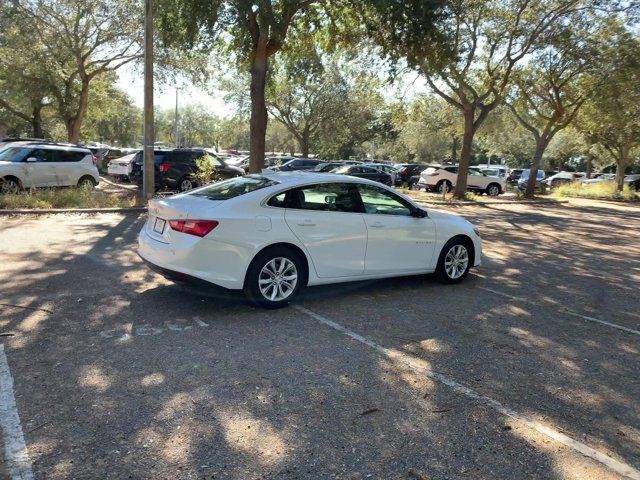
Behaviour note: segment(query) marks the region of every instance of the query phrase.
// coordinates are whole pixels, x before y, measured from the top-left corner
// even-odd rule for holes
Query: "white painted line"
[[[571,310],[564,306],[560,306],[562,313],[579,318],[586,321],[597,323],[636,335],[640,335],[640,331],[620,325],[610,322],[592,317],[580,314]],[[540,303],[521,297],[515,296],[486,287],[478,286],[476,288],[516,301],[538,306]]]
[[[2,431],[5,448],[6,463],[10,476],[12,480],[30,480],[34,479],[31,467],[15,400],[13,388],[13,380],[4,350],[4,345],[0,343],[0,427]]]
[[[445,375],[430,370],[425,362],[417,358],[397,350],[384,347],[365,337],[360,335],[330,319],[297,305],[293,305],[294,308],[317,320],[325,325],[346,335],[353,339],[370,347],[388,358],[402,362],[411,368],[442,384],[446,385],[456,392],[478,401],[490,407],[501,414],[507,416],[568,447],[602,464],[619,474],[635,480],[640,480],[640,471],[631,466],[609,456],[550,427],[526,415],[519,413],[495,400],[479,393],[459,383],[455,380]]]

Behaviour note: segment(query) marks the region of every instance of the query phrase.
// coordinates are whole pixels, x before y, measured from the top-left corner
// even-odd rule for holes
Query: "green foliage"
[[[135,198],[129,195],[125,196],[101,191],[75,188],[61,188],[59,189],[40,189],[27,193],[12,195],[0,195],[0,209],[18,209],[27,208],[40,209],[63,208],[103,208],[130,207],[135,205]]]
[[[199,185],[205,185],[213,182],[218,180],[218,176],[216,168],[212,156],[208,155],[204,155],[196,160],[196,167],[197,171],[195,176],[197,181]]]

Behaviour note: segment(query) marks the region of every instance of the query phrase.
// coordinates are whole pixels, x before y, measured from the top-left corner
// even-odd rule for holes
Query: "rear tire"
[[[438,193],[448,193],[452,191],[452,185],[450,181],[446,180],[441,180],[443,181],[438,182],[436,186],[436,189]]]
[[[92,190],[96,185],[95,181],[92,177],[86,176],[84,177],[83,177],[78,181],[77,188],[87,190]]]
[[[441,252],[436,269],[435,273],[437,280],[442,283],[451,284],[459,283],[465,279],[472,265],[474,256],[473,245],[467,238],[461,237],[454,237],[446,243]]]
[[[198,185],[196,181],[189,177],[185,177],[180,180],[178,184],[178,188],[180,192],[184,192],[197,188]]]
[[[486,192],[488,196],[496,197],[502,193],[500,185],[496,183],[492,183],[487,186]]]
[[[272,309],[284,307],[294,300],[307,283],[307,268],[304,261],[297,252],[285,246],[277,246],[268,249],[258,254],[251,263],[246,274],[244,286],[244,293],[251,301],[265,308]]]

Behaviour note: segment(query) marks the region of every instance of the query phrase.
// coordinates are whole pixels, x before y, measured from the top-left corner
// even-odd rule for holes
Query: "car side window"
[[[50,162],[55,162],[56,160],[53,150],[41,149],[34,149],[29,155],[29,157],[33,157],[37,159],[37,162],[49,163]]]
[[[289,208],[307,210],[331,212],[354,213],[363,213],[363,207],[355,187],[349,183],[325,183],[295,188],[289,191],[284,201],[284,207]]]
[[[450,173],[457,173],[458,169],[457,167],[446,167],[445,170]]]
[[[409,203],[400,197],[385,189],[370,185],[358,185],[358,189],[365,209],[365,213],[371,214],[397,215],[402,216],[411,216],[412,210]]]
[[[57,162],[79,162],[87,155],[83,152],[73,151],[65,151],[61,150],[57,152]]]
[[[469,169],[469,175],[474,176],[483,176],[482,172],[479,171],[474,169]]]

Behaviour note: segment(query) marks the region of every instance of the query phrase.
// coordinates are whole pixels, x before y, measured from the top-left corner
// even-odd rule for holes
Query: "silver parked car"
[[[67,144],[61,144],[42,142],[16,142],[0,150],[0,192],[4,194],[17,193],[25,189],[43,187],[61,187],[76,186],[84,188],[92,188],[99,183],[99,173],[93,161],[93,155],[89,149]]]

